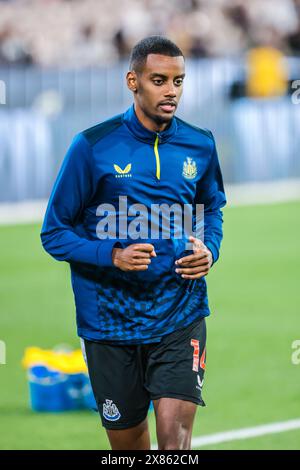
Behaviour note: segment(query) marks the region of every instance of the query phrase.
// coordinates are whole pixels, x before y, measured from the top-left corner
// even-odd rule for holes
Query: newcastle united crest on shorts
[[[104,404],[103,405],[103,415],[106,420],[112,421],[116,421],[120,419],[121,415],[117,407],[113,402],[114,401],[106,399],[106,403]]]
[[[182,173],[185,178],[189,179],[193,179],[197,174],[197,169],[196,162],[190,157],[186,157],[187,162],[186,160],[183,164],[183,171]]]

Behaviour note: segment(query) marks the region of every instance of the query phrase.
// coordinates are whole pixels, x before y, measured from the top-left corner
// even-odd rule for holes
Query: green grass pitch
[[[300,202],[275,205],[228,208],[224,210],[224,238],[220,259],[207,278],[212,315],[208,319],[207,367],[203,395],[207,408],[198,408],[193,436],[197,436],[296,418],[300,418],[300,365],[293,365],[291,361],[293,340],[300,339],[300,286],[299,282],[300,264],[299,236],[300,230]],[[79,348],[79,340],[76,336],[74,307],[68,265],[54,261],[42,249],[39,238],[40,225],[0,226],[0,340],[5,341],[7,349],[7,364],[0,367],[0,449],[109,449],[105,432],[96,413],[85,411],[56,414],[36,414],[29,409],[28,390],[25,372],[20,363],[25,347],[32,345],[49,348],[59,343],[68,343]],[[209,446],[203,449],[300,449],[300,430]],[[151,441],[155,441],[154,416],[150,414]]]

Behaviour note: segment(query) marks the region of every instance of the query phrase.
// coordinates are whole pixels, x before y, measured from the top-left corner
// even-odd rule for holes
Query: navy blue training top
[[[174,116],[166,129],[159,133],[150,131],[141,124],[132,105],[127,111],[76,135],[66,155],[52,191],[45,216],[41,234],[42,245],[55,259],[70,262],[72,283],[75,299],[78,336],[86,339],[125,344],[159,342],[164,335],[190,324],[196,319],[210,314],[205,277],[195,280],[184,279],[175,272],[175,260],[186,254],[186,236],[179,239],[172,234],[169,238],[154,239],[151,232],[143,230],[138,239],[131,239],[118,225],[127,210],[127,219],[135,224],[132,228],[137,229],[136,215],[147,217],[143,211],[134,213],[141,203],[149,215],[152,209],[164,203],[169,207],[176,203],[183,207],[187,204],[195,208],[197,204],[204,204],[204,244],[212,251],[213,262],[217,262],[222,235],[222,208],[226,203],[222,178],[214,138],[210,131],[195,127]],[[114,246],[125,247],[132,243],[153,243],[157,255],[145,271],[124,272],[112,265],[112,250]],[[109,216],[113,216],[107,232],[103,235]],[[162,224],[160,219],[158,230],[162,231]],[[193,224],[197,223],[194,211]]]

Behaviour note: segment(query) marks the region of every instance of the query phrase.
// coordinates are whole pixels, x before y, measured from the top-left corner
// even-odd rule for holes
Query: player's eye
[[[180,79],[176,79],[174,83],[175,83],[176,86],[181,86],[183,82],[183,80],[181,77]]]
[[[155,85],[159,86],[163,84],[163,80],[161,79],[154,79],[153,82]]]

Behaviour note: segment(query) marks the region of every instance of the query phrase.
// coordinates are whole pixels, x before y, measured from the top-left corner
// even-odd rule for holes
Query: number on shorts
[[[192,339],[191,341],[191,345],[194,349],[193,358],[193,371],[198,372],[199,370],[199,342],[198,340]]]
[[[203,368],[201,369],[205,370],[206,364],[205,365],[206,353],[206,348],[204,348],[203,352],[200,359],[200,368]]]
[[[201,367],[204,371],[205,369],[205,361],[206,349],[205,347],[201,356],[200,361],[199,360],[200,349],[199,342],[198,340],[192,339],[191,341],[191,345],[194,349],[193,358],[193,371],[198,372],[199,370],[199,361],[200,363],[200,369]]]

